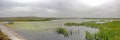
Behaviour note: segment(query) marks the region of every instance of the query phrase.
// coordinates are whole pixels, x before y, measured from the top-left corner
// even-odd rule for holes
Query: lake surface
[[[25,25],[24,27],[22,26],[15,27],[13,30],[20,35],[28,40],[86,40],[85,35],[86,35],[86,31],[90,31],[88,32],[93,33],[100,31],[96,28],[92,28],[84,26],[72,26],[68,27],[70,26],[65,26],[64,23],[69,22],[77,22],[88,21],[88,20],[74,19],[61,19],[63,20],[59,20],[47,21],[41,21],[37,22],[39,21],[35,22],[36,21],[32,22],[15,22],[18,23],[24,23],[22,24],[27,23],[31,23],[30,29],[29,26],[25,28],[24,29]],[[64,28],[68,30],[72,30],[73,34],[68,36],[68,37],[63,36],[65,35],[59,34],[55,31],[57,27],[61,27]]]

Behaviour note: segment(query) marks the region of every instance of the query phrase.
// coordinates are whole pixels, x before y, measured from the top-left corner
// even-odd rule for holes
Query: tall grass
[[[69,26],[84,26],[95,27],[99,26],[99,24],[98,24],[94,21],[88,21],[90,22],[85,22],[79,23],[69,22],[64,24],[64,25]]]
[[[107,22],[108,23],[98,24],[94,22],[83,22],[83,23],[80,23],[80,26],[96,27],[95,28],[99,28],[99,32],[96,33],[95,34],[91,34],[89,32],[86,32],[86,38],[87,40],[120,40],[120,21]],[[76,26],[76,25],[74,25],[74,24],[79,24],[79,23],[74,23],[74,24],[71,24],[72,26]],[[78,25],[77,26],[78,26]]]
[[[65,30],[67,29],[61,28],[57,28],[56,32],[57,30],[57,33],[61,34],[65,36],[68,36],[73,32],[69,31]]]

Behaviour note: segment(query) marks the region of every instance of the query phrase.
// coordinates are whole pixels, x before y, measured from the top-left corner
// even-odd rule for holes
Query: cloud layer
[[[104,4],[100,4],[102,5],[96,4],[98,5],[100,6],[92,6],[86,5],[83,3],[80,2],[83,0],[35,0],[38,2],[31,2],[27,3],[17,2],[13,0],[12,1],[10,0],[0,0],[0,17],[13,17],[26,16],[30,16],[45,17],[79,17],[81,18],[86,17],[88,18],[92,17],[101,18],[106,17],[104,18],[109,17],[120,18],[120,2],[119,0],[115,0]]]

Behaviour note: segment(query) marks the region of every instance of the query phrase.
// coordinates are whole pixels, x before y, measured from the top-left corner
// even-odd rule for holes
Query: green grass
[[[81,24],[80,23],[68,22],[66,23],[65,24],[65,25],[70,26],[80,26]]]
[[[68,22],[63,25],[70,26],[85,26],[96,27],[100,25],[96,24],[96,22],[94,21],[90,21],[88,22],[84,22],[80,23]]]
[[[88,40],[92,40],[93,37],[91,33],[90,35],[90,32],[86,31],[86,39]]]
[[[67,31],[66,29],[62,28],[57,28],[56,32],[57,30],[57,33],[61,34],[65,36],[69,36],[71,33],[71,31]]]
[[[71,24],[72,26],[76,26],[75,24],[79,24],[80,26],[94,27],[94,28],[99,28],[99,32],[95,33],[95,34],[91,34],[89,32],[86,32],[86,38],[87,40],[120,40],[120,21],[107,22],[108,23],[98,24],[94,22],[82,22],[82,23],[74,23],[74,24]],[[78,26],[78,25],[77,26]]]

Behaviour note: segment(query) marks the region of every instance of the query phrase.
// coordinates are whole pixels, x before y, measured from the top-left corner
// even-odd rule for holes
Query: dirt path
[[[24,38],[12,31],[13,30],[9,28],[5,26],[4,27],[1,23],[0,26],[0,28],[3,33],[9,37],[7,38],[10,38],[12,40],[26,40]]]

